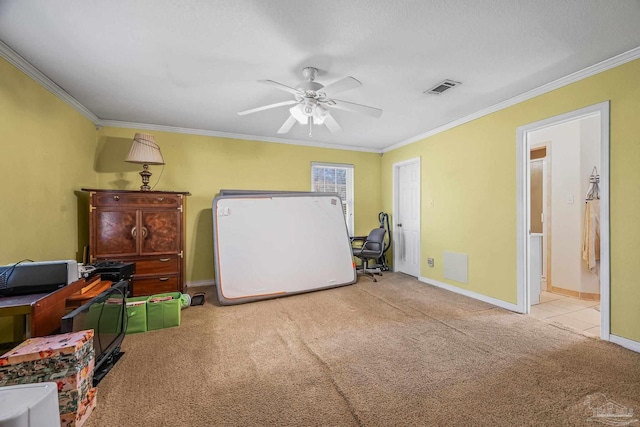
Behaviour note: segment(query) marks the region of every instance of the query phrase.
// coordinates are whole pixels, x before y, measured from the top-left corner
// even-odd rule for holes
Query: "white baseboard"
[[[481,294],[461,288],[421,276],[417,279],[422,282],[456,293],[494,305],[511,311],[520,312],[520,311],[517,305]]]
[[[609,341],[631,350],[640,353],[640,342],[635,341],[625,338],[621,337],[611,334],[609,337]]]
[[[456,293],[470,297],[511,311],[520,312],[517,305],[474,292],[441,282],[436,280],[423,277],[418,277],[419,281]],[[609,341],[616,344],[633,351],[640,353],[640,342],[635,341],[611,334],[609,336]]]
[[[209,280],[195,281],[187,282],[186,285],[187,288],[196,287],[209,286],[213,286],[217,285],[215,279],[211,279]]]

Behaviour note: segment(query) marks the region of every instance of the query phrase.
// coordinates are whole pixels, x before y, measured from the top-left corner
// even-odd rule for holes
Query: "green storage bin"
[[[181,321],[181,292],[172,292],[170,293],[156,294],[148,297],[147,306],[147,330],[154,330],[172,327],[179,326]],[[169,300],[156,302],[152,302],[154,298],[159,298],[166,297],[169,296],[173,299]]]
[[[140,297],[126,298],[127,306],[127,321],[128,319],[126,334],[131,334],[145,332],[148,330],[147,321],[147,302],[149,298],[148,296],[144,296]],[[144,300],[144,304],[132,305],[131,303],[139,302]]]

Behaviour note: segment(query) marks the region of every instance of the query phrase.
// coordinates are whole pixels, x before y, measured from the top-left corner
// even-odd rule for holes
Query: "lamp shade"
[[[136,133],[128,156],[125,160],[126,162],[142,164],[147,164],[164,165],[165,163],[160,148],[156,143],[153,135],[140,133]]]

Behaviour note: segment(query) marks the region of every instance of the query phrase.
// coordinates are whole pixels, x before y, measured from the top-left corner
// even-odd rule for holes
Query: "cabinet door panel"
[[[181,239],[179,233],[181,229],[180,222],[180,217],[181,213],[177,210],[173,211],[143,211],[141,217],[143,230],[141,236],[141,255],[147,255],[159,253],[178,253]]]
[[[93,212],[94,218],[94,247],[92,252],[95,257],[124,256],[137,254],[137,248],[134,228],[136,225],[136,211],[117,211],[97,210]]]

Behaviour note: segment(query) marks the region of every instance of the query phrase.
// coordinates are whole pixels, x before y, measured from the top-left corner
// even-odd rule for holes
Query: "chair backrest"
[[[382,251],[384,247],[384,240],[386,232],[386,229],[382,228],[376,228],[371,231],[368,236],[364,247],[365,249],[375,251]]]

